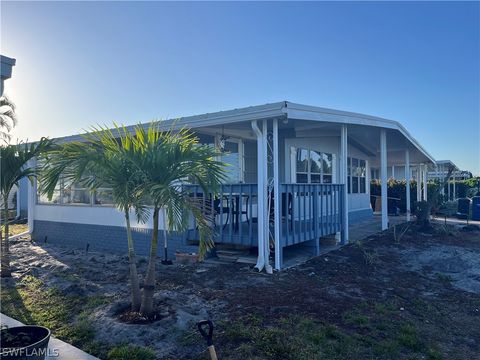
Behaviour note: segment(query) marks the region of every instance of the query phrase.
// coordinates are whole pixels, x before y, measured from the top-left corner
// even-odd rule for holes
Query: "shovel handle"
[[[211,359],[212,360],[218,360],[217,357],[214,345],[210,345],[208,348]]]

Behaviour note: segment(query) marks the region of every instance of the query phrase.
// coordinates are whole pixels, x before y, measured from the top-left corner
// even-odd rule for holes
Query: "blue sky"
[[[480,175],[480,6],[478,2],[366,3],[301,3],[297,2],[259,3],[57,2],[42,3],[1,2],[1,54],[18,58],[13,77],[6,84],[6,92],[18,106],[19,125],[14,132],[15,137],[32,140],[44,135],[54,137],[77,133],[93,124],[117,122],[131,124],[156,118],[169,118],[284,100],[370,114],[400,121],[436,159],[451,159],[461,167]]]

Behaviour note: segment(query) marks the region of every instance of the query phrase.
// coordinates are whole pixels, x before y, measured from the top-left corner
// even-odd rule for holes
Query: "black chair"
[[[240,194],[242,195],[235,195],[233,199],[232,200],[232,214],[234,222],[234,231],[238,231],[242,221],[242,216],[245,215],[248,225],[250,225],[250,220],[248,214],[249,210],[249,206],[250,196],[245,194]],[[240,197],[242,197],[242,202],[242,206],[240,206]],[[243,210],[243,205],[245,205],[245,210]],[[244,201],[243,199],[244,197],[245,199]]]
[[[227,196],[221,196],[223,197],[214,199],[213,204],[213,209],[215,217],[218,216],[222,215],[226,213],[227,217],[225,222],[223,225],[223,230],[228,224],[230,219],[230,215],[233,211],[232,206],[234,204],[229,204],[229,200]],[[217,225],[215,220],[215,226]]]
[[[194,199],[200,202],[201,206],[201,210],[203,214],[209,215],[213,215],[214,226],[217,227],[216,217],[227,213],[227,217],[225,222],[223,225],[223,230],[227,226],[230,219],[231,206],[229,206],[228,197],[224,196],[220,198],[216,198],[212,200],[211,194],[206,197],[204,193],[190,193],[189,196]]]

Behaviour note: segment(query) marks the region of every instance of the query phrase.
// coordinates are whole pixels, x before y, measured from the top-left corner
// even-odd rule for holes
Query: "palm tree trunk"
[[[151,317],[153,314],[153,300],[155,288],[156,272],[156,263],[158,244],[159,208],[155,206],[153,214],[153,230],[147,272],[144,283],[142,301],[140,309],[141,314],[146,317]]]
[[[8,194],[4,194],[4,220],[5,224],[4,229],[4,234],[2,242],[1,264],[1,268],[0,273],[1,277],[11,277],[10,261],[9,238],[9,233],[8,210]]]
[[[141,297],[140,288],[137,269],[135,251],[134,251],[130,219],[128,210],[126,210],[125,213],[126,226],[127,230],[128,249],[130,276],[132,302],[131,307],[132,311],[138,311],[140,307],[141,303]]]

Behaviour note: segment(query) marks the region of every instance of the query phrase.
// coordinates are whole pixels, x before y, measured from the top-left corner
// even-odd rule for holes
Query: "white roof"
[[[255,120],[274,118],[295,119],[343,124],[349,124],[370,126],[395,130],[399,131],[405,138],[427,158],[433,163],[435,163],[434,159],[406,129],[403,125],[396,121],[368,115],[325,108],[294,103],[285,101],[268,104],[235,109],[173,119],[169,119],[162,122],[162,127],[166,129],[173,127],[178,128],[185,126],[191,128],[203,127],[244,122]],[[82,139],[81,135],[75,135],[56,139],[60,142],[68,142]],[[127,127],[128,130],[134,131],[135,124]],[[148,127],[150,123],[144,123],[141,125]]]

